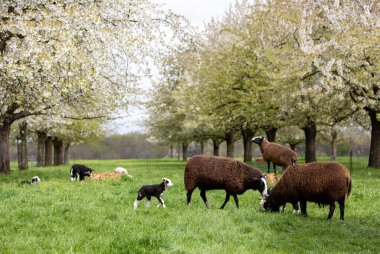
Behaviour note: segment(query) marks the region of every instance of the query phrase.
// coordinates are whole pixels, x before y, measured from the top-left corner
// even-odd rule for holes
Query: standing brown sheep
[[[261,203],[261,209],[266,210],[279,211],[279,207],[287,203],[294,203],[300,201],[301,213],[307,217],[306,202],[308,201],[320,204],[327,204],[330,206],[328,220],[332,218],[335,208],[335,202],[339,202],[340,212],[340,220],[344,220],[345,199],[347,198],[351,191],[351,177],[349,172],[345,166],[334,162],[316,162],[300,165],[294,165],[289,167],[285,172],[283,176],[275,186],[269,190],[269,195]]]
[[[191,200],[191,196],[194,189],[198,187],[200,190],[200,194],[207,208],[210,208],[206,196],[206,190],[219,189],[224,189],[226,192],[226,197],[224,202],[220,209],[223,209],[225,205],[228,201],[231,195],[233,196],[237,207],[239,207],[237,195],[241,195],[248,189],[258,190],[263,195],[267,195],[267,186],[265,177],[260,170],[252,168],[242,162],[229,158],[214,156],[206,156],[198,155],[189,159],[186,165],[184,177],[185,188],[187,192],[187,202],[189,206]]]
[[[288,166],[296,164],[297,156],[296,152],[286,147],[276,143],[272,142],[270,142],[260,135],[259,137],[253,137],[252,142],[257,144],[260,146],[260,150],[263,156],[263,158],[267,163],[267,168],[268,174],[270,171],[270,162],[272,162],[273,163],[274,173],[276,173],[276,165],[282,166],[285,170]]]

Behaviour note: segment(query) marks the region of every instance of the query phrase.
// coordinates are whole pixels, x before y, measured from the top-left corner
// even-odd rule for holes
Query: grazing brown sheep
[[[224,189],[226,192],[226,197],[224,202],[220,209],[223,209],[226,203],[228,202],[231,195],[233,196],[237,207],[239,207],[237,195],[241,195],[248,189],[258,190],[263,195],[267,195],[267,186],[265,177],[260,170],[252,168],[242,162],[229,158],[214,156],[208,156],[198,155],[191,158],[187,161],[184,177],[185,188],[187,192],[187,202],[189,206],[191,200],[191,196],[194,189],[198,187],[200,190],[200,194],[207,208],[210,208],[206,196],[206,191],[214,189]]]
[[[294,203],[300,201],[301,213],[307,217],[306,202],[308,201],[320,204],[326,204],[330,206],[328,217],[328,220],[332,218],[335,208],[335,202],[339,202],[340,212],[340,220],[344,220],[345,201],[351,191],[351,186],[352,186],[350,173],[345,166],[334,162],[316,162],[300,165],[295,165],[288,167],[283,176],[275,186],[269,190],[269,195],[261,203],[261,209],[266,210],[279,211],[279,207],[287,203]]]
[[[260,150],[263,156],[263,158],[267,163],[267,171],[269,174],[270,170],[270,162],[272,162],[273,163],[274,173],[276,173],[276,165],[282,166],[285,170],[288,166],[296,164],[297,156],[296,152],[286,147],[276,143],[272,142],[270,142],[260,135],[259,137],[253,137],[252,142],[257,144],[260,146]]]

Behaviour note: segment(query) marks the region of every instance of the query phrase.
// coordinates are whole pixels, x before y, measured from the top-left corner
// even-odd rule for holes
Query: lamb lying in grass
[[[122,174],[110,172],[101,172],[103,173],[92,174],[92,176],[90,176],[90,180],[97,180],[114,179],[120,179],[122,176]]]

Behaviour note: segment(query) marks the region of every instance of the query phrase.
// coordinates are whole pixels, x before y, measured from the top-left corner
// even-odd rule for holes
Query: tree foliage
[[[177,92],[188,98],[182,108],[190,109],[197,108],[198,120],[202,118],[208,127],[206,131],[224,132],[228,129],[238,130],[246,128],[257,129],[275,129],[287,126],[297,126],[305,131],[306,142],[306,161],[315,161],[315,141],[318,128],[333,128],[346,119],[362,119],[362,112],[366,111],[371,121],[372,134],[371,153],[369,166],[380,167],[380,148],[379,136],[380,131],[379,116],[380,99],[379,76],[379,48],[377,44],[380,34],[380,10],[379,3],[370,0],[350,1],[303,1],[239,1],[219,20],[212,20],[198,36],[192,64],[175,55],[172,58],[180,68],[183,79],[179,81],[182,87]],[[184,122],[178,122],[180,127]]]

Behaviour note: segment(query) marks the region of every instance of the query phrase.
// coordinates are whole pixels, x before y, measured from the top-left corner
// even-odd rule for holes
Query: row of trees
[[[380,168],[380,88],[379,77],[380,49],[377,45],[380,37],[380,3],[368,0],[350,1],[274,1],[237,1],[234,7],[227,11],[221,20],[212,20],[203,31],[186,41],[170,54],[166,55],[165,64],[161,71],[162,77],[153,90],[153,99],[150,105],[151,118],[147,121],[152,133],[160,139],[170,142],[181,142],[185,151],[189,142],[212,139],[214,144],[214,153],[218,155],[218,146],[225,140],[227,144],[227,156],[233,156],[234,140],[242,137],[245,151],[244,160],[251,161],[252,156],[251,139],[260,130],[264,131],[270,141],[275,141],[277,130],[282,130],[282,141],[294,146],[301,140],[305,140],[305,156],[306,162],[316,161],[315,146],[317,131],[330,132],[332,144],[336,139],[337,130],[345,126],[358,123],[371,129],[371,144],[368,167]],[[303,132],[303,137],[298,136],[299,131]]]
[[[56,141],[56,156],[61,157],[62,146],[66,147],[73,142],[78,142],[92,134],[98,133],[103,122],[115,116],[118,109],[125,109],[131,104],[137,91],[136,86],[141,78],[147,74],[148,62],[156,56],[157,48],[164,47],[167,42],[161,34],[173,30],[172,35],[177,36],[182,21],[177,15],[161,11],[159,7],[148,0],[109,1],[105,0],[93,1],[39,1],[5,0],[0,2],[0,173],[10,173],[9,145],[12,126],[20,126],[19,140],[25,144],[26,127],[36,134],[39,146],[38,161],[40,166],[49,164],[44,155],[50,149],[50,145],[44,145],[52,139]]]

